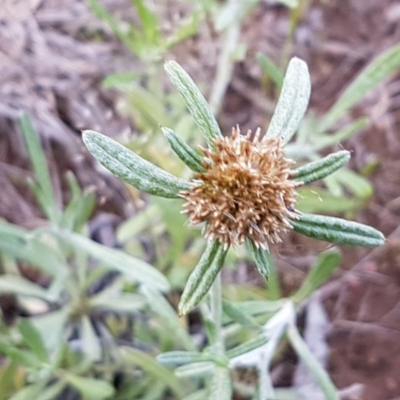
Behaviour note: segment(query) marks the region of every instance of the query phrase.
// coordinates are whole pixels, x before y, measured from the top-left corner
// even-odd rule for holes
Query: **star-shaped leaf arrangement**
[[[87,147],[100,163],[118,177],[142,191],[162,197],[184,199],[182,210],[193,225],[202,225],[207,246],[198,264],[189,278],[180,301],[179,312],[185,314],[191,311],[207,294],[223,265],[228,247],[245,243],[262,275],[268,277],[268,244],[281,242],[281,234],[292,229],[307,236],[334,243],[374,247],[383,244],[385,239],[381,232],[363,224],[334,217],[301,213],[296,210],[296,188],[328,176],[348,162],[351,154],[345,150],[339,151],[300,167],[294,168],[295,161],[286,158],[284,147],[296,132],[307,108],[311,90],[308,69],[305,62],[297,58],[292,58],[288,66],[278,104],[265,135],[258,129],[253,133],[249,131],[243,135],[238,127],[233,128],[230,135],[223,136],[218,124],[205,99],[191,78],[177,62],[170,61],[165,64],[165,69],[171,81],[182,97],[205,140],[207,146],[194,149],[187,144],[170,128],[161,128],[173,151],[194,173],[190,180],[180,179],[152,164],[112,139],[93,131],[83,131],[83,139]]]

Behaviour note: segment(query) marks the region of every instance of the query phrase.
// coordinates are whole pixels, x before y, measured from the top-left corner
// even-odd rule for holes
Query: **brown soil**
[[[27,158],[22,148],[16,120],[21,109],[29,112],[44,142],[60,203],[67,195],[63,175],[67,169],[73,169],[83,186],[95,185],[99,201],[97,213],[109,212],[120,217],[126,215],[129,196],[118,180],[99,172],[85,152],[78,132],[87,127],[107,133],[121,133],[126,129],[134,131],[134,125],[116,112],[117,94],[101,89],[101,80],[111,72],[133,70],[137,63],[106,27],[91,14],[82,0],[3,0],[0,9],[0,171],[0,217],[25,226],[36,226],[42,217],[26,186]],[[371,119],[371,126],[342,146],[353,151],[352,167],[359,171],[373,156],[379,160],[379,167],[371,177],[376,192],[365,210],[360,210],[357,220],[377,227],[391,238],[386,245],[373,251],[343,247],[344,257],[338,279],[321,290],[332,322],[328,335],[331,352],[329,370],[337,386],[342,389],[356,383],[364,384],[361,400],[393,400],[400,398],[400,230],[400,136],[400,72],[381,85],[352,111],[349,120],[364,115]],[[294,36],[294,45],[291,53],[306,60],[310,69],[313,87],[311,108],[320,115],[329,108],[340,92],[365,65],[383,50],[400,41],[400,6],[397,0],[315,1],[305,10]],[[259,85],[261,73],[253,55],[260,50],[276,60],[280,59],[289,27],[288,10],[262,1],[245,21],[242,39],[248,46],[246,59],[236,65],[219,120],[226,131],[238,123],[245,129],[264,125],[271,106]],[[175,48],[175,55],[197,80],[206,85],[214,71],[219,44],[210,28],[202,28],[198,36]],[[315,252],[327,246],[296,238],[277,253],[281,265],[287,265],[283,278],[297,285]],[[106,1],[105,5],[119,13],[129,10],[128,1]],[[169,5],[178,7],[177,2],[169,1]]]

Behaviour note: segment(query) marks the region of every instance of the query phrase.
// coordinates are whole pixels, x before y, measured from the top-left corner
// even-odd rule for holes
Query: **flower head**
[[[280,233],[292,227],[287,217],[292,214],[296,200],[295,188],[302,183],[291,180],[293,173],[290,169],[294,162],[284,157],[283,141],[281,137],[267,138],[260,138],[259,128],[253,137],[250,130],[246,135],[241,135],[239,127],[233,128],[230,136],[216,138],[213,146],[216,150],[201,148],[205,157],[202,164],[206,171],[195,174],[194,178],[196,183],[194,187],[181,193],[186,202],[183,206],[183,212],[188,214],[192,224],[205,223],[205,236],[219,241],[226,247],[243,243],[246,238],[252,240],[257,247],[267,248],[267,242],[276,243],[281,241]]]

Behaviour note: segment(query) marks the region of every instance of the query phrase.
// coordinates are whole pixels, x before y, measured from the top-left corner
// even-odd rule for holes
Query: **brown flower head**
[[[205,236],[223,243],[226,247],[243,243],[246,238],[252,240],[257,247],[267,248],[267,242],[276,243],[281,241],[280,232],[285,231],[291,227],[288,217],[293,214],[295,202],[296,187],[300,184],[290,179],[292,176],[290,168],[295,162],[284,157],[283,141],[281,137],[267,138],[261,139],[259,128],[253,138],[250,130],[244,137],[238,127],[232,129],[231,136],[214,139],[215,150],[200,148],[205,156],[202,164],[206,171],[195,175],[194,180],[197,184],[191,189],[180,194],[186,201],[182,212],[188,214],[192,224],[205,223]]]

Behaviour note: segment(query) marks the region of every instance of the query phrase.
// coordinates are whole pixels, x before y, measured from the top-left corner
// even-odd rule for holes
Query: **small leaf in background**
[[[283,84],[284,76],[283,72],[279,69],[279,68],[271,59],[271,58],[261,53],[257,53],[256,55],[256,59],[257,61],[260,65],[263,71],[268,77],[272,79],[279,89],[281,89]]]
[[[158,21],[157,17],[143,1],[144,0],[133,0],[134,4],[136,7],[140,21],[142,26],[142,30],[147,42],[153,46],[158,46],[160,39],[160,33]]]
[[[193,363],[181,366],[175,369],[175,375],[179,378],[203,378],[212,376],[214,372],[215,366],[215,362],[199,362],[197,363]]]
[[[42,197],[43,201],[41,205],[46,215],[53,223],[57,222],[58,215],[59,211],[56,200],[49,172],[45,155],[42,148],[38,134],[34,130],[32,122],[28,115],[24,113],[20,119],[20,127],[24,137],[26,147],[30,158],[37,183],[37,189]]]
[[[27,386],[23,388],[13,395],[12,397],[8,398],[8,400],[27,400],[38,399],[45,384],[45,382],[39,382]]]
[[[333,272],[338,266],[341,260],[341,255],[339,251],[335,250],[329,250],[321,253],[318,257],[317,261],[312,265],[310,270],[298,291],[294,294],[292,298],[295,303],[299,303],[303,301],[309,297],[314,291],[330,277]]]
[[[29,320],[40,334],[47,351],[50,359],[54,360],[58,355],[62,342],[69,316],[70,316],[70,310],[68,306],[55,311],[33,317]]]
[[[348,162],[350,158],[350,151],[342,150],[328,155],[323,158],[309,163],[305,165],[300,167],[293,171],[294,175],[293,179],[297,181],[301,181],[305,184],[310,183],[315,181],[326,177],[330,175],[336,171]]]
[[[4,355],[9,358],[16,363],[20,364],[20,365],[28,368],[39,369],[45,364],[38,358],[37,354],[25,349],[23,350],[18,348],[14,346],[9,343],[0,340],[0,354]]]
[[[355,198],[346,197],[343,195],[335,195],[325,189],[314,187],[302,187],[298,189],[298,202],[295,208],[304,213],[319,213],[323,212],[328,214],[345,213],[349,212],[353,213],[363,208],[363,202]],[[331,176],[327,178],[328,180]]]
[[[219,126],[207,102],[191,78],[183,69],[179,64],[174,61],[169,61],[165,63],[165,69],[171,81],[183,98],[188,109],[195,121],[208,144],[212,147],[214,146],[213,142],[215,138],[222,136]]]
[[[112,399],[115,393],[114,387],[109,383],[104,380],[90,378],[76,375],[69,373],[65,375],[65,380],[79,392],[85,400],[101,400]]]
[[[372,247],[379,246],[385,243],[385,239],[382,233],[371,227],[353,221],[349,221],[344,219],[312,214],[299,214],[296,218],[290,220],[294,230],[307,236],[333,243],[358,245],[368,247]]]
[[[97,132],[88,130],[83,132],[83,140],[88,149],[99,162],[116,176],[140,190],[155,195],[163,197],[172,198],[179,197],[179,192],[190,189],[192,184],[174,176],[153,164],[145,160],[119,143],[108,137]]]
[[[325,396],[325,400],[339,400],[339,396],[332,381],[331,380],[328,374],[319,362],[315,358],[311,352],[307,345],[301,337],[295,325],[291,324],[287,331],[287,335],[289,340],[295,351],[299,357],[305,364],[322,390]]]
[[[157,356],[157,361],[162,365],[175,367],[194,363],[201,362],[213,361],[212,357],[204,353],[197,352],[177,351],[170,351],[172,352],[162,353]]]
[[[136,366],[140,368],[144,371],[156,378],[158,382],[161,382],[174,393],[175,398],[179,399],[182,398],[182,386],[177,378],[170,370],[165,367],[161,365],[150,355],[144,352],[134,348],[121,347],[119,348],[121,356],[128,364]]]
[[[182,345],[185,349],[192,350],[196,350],[196,345],[184,326],[183,326],[181,321],[177,316],[176,312],[164,297],[158,292],[152,288],[148,286],[141,287],[141,291],[147,300],[147,302],[152,311],[160,318],[162,319],[164,324],[174,333],[179,345]]]
[[[311,89],[310,79],[307,64],[303,61],[297,58],[292,58],[289,63],[284,79],[282,90],[268,129],[266,135],[269,138],[279,136],[283,137],[285,144],[290,140],[299,127],[301,121],[304,116],[308,106]]]
[[[43,235],[38,235],[13,224],[7,223],[0,223],[0,250],[10,256],[27,262],[33,265],[45,273],[51,276],[59,275],[65,277],[68,273],[68,269],[64,258],[51,237],[47,237]]]
[[[66,206],[62,214],[60,225],[65,229],[72,230],[77,232],[81,231],[83,227],[87,222],[95,207],[95,197],[92,189],[82,192],[77,179],[71,171],[67,171],[66,176],[71,196],[69,203]]]
[[[17,275],[2,275],[0,278],[0,294],[5,294],[9,293],[18,295],[31,297],[35,297],[46,300],[54,300],[49,295],[47,291],[40,286],[33,283]]]
[[[182,315],[186,314],[192,310],[204,297],[209,291],[215,279],[222,267],[226,253],[221,243],[216,241],[212,242],[208,242],[208,245],[199,262],[190,276],[188,280],[181,298],[179,306],[179,313]]]
[[[100,343],[100,339],[97,335],[95,331],[91,321],[89,317],[85,315],[81,318],[80,325],[80,332],[81,350],[87,357],[91,362],[101,360],[102,356],[102,348]]]
[[[228,358],[234,358],[239,356],[250,352],[264,345],[268,342],[269,338],[265,333],[262,333],[245,342],[240,344],[232,349],[228,350],[226,354]]]
[[[126,314],[130,315],[135,314],[140,310],[144,308],[146,303],[145,299],[141,295],[130,293],[109,293],[106,289],[101,292],[97,295],[93,296],[88,299],[90,308],[94,310],[105,310],[112,311],[119,314]]]
[[[249,329],[259,329],[260,325],[256,322],[252,316],[242,312],[242,310],[241,310],[232,303],[228,301],[224,300],[223,301],[223,312],[226,314],[230,317],[236,322],[240,323],[243,326],[248,328]]]
[[[224,4],[216,15],[214,26],[217,31],[221,31],[225,30],[238,23],[250,10],[253,7],[257,4],[258,0],[247,0],[245,1],[228,1]]]
[[[65,388],[66,386],[66,382],[62,381],[60,381],[56,383],[48,386],[40,392],[40,400],[52,400],[60,398],[58,397]]]
[[[359,198],[364,199],[370,198],[373,193],[373,187],[370,181],[362,176],[347,168],[343,168],[345,169],[338,171],[335,175],[335,179],[343,185],[347,189],[352,193]]]
[[[19,330],[23,337],[25,342],[29,347],[37,356],[40,360],[44,362],[48,361],[47,351],[44,345],[43,340],[40,334],[28,318],[24,318],[19,320],[18,325]]]
[[[319,126],[319,131],[322,132],[329,130],[341,117],[345,115],[348,110],[357,103],[371,90],[375,87],[392,73],[398,69],[400,65],[400,44],[397,44],[382,53],[369,63],[347,87],[339,97],[329,111],[325,115]]]
[[[360,118],[356,120],[333,134],[326,135],[322,135],[314,128],[313,142],[313,147],[315,152],[322,150],[330,146],[336,145],[350,138],[356,134],[369,125],[369,119],[365,118]]]
[[[150,285],[162,291],[165,291],[169,289],[169,284],[166,278],[156,269],[142,260],[129,255],[122,251],[106,247],[91,240],[79,234],[71,232],[56,232],[64,242],[68,243],[75,248],[88,254],[97,259],[108,268],[122,273],[128,279],[137,282]]]

